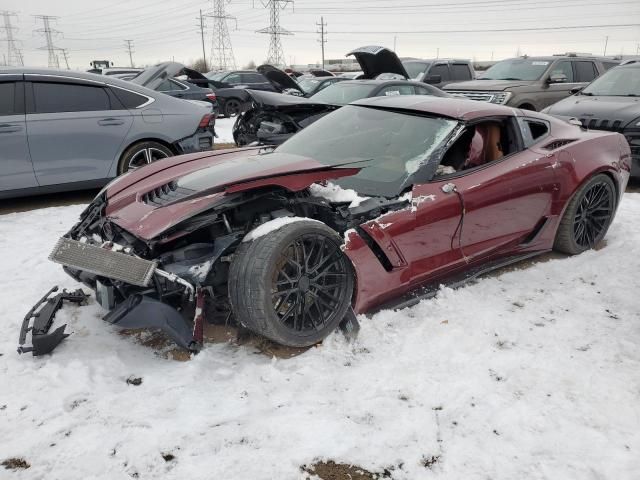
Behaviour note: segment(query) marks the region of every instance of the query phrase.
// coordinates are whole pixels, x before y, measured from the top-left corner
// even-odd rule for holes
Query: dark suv
[[[571,98],[567,98],[543,110],[542,112],[557,116],[577,119],[587,129],[614,131],[624,134],[630,146],[632,155],[632,164],[631,175],[640,179],[640,59],[630,61],[607,72]]]
[[[267,78],[257,71],[227,71],[225,72],[210,72],[205,75],[209,79],[224,83],[234,87],[248,88],[249,89],[257,90],[276,91],[272,84]]]
[[[409,76],[410,79],[430,84],[440,88],[454,82],[463,82],[472,80],[475,76],[471,61],[467,60],[453,59],[430,59],[426,60],[412,59],[402,60],[403,65]]]
[[[574,93],[610,68],[619,64],[616,60],[591,56],[578,56],[576,53],[543,57],[530,57],[526,56],[504,60],[497,63],[473,81],[449,84],[444,89],[449,93],[463,95],[470,99],[512,106],[529,110],[538,111]]]

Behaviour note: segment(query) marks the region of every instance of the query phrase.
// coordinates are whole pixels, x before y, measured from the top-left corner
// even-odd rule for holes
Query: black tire
[[[533,111],[537,111],[535,107],[531,104],[526,103],[521,105],[517,108],[524,110]]]
[[[572,255],[578,254],[595,247],[603,240],[614,217],[616,209],[616,188],[610,177],[604,174],[598,174],[593,177],[577,190],[567,207],[557,231],[553,249]]]
[[[339,235],[326,225],[315,221],[300,220],[285,225],[278,229],[239,246],[230,267],[228,285],[230,304],[236,320],[245,327],[279,344],[295,347],[306,347],[320,342],[336,329],[350,307],[354,284],[352,265],[340,248],[342,241]]]
[[[231,98],[226,100],[224,108],[224,117],[228,118],[237,116],[241,111],[242,103],[237,99]]]
[[[118,165],[118,175],[125,173],[134,168],[138,168],[154,161],[164,158],[170,157],[174,155],[170,149],[161,143],[153,141],[145,141],[134,144],[127,148],[122,155]]]

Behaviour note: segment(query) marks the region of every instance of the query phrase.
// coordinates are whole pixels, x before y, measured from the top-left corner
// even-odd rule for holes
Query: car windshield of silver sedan
[[[364,83],[353,83],[342,82],[331,85],[312,96],[313,99],[318,101],[333,105],[344,105],[360,99],[368,97],[377,85]]]
[[[277,148],[274,152],[311,158],[329,166],[346,165],[361,168],[358,174],[331,182],[368,196],[396,197],[405,189],[407,181],[438,149],[459,123],[455,120],[439,117],[430,117],[356,105],[348,105],[326,116],[301,131]]]
[[[581,95],[610,96],[632,96],[630,97],[640,96],[640,68],[625,68],[623,67],[610,70],[594,81],[581,92]]]
[[[527,81],[532,81],[539,80],[548,68],[551,62],[546,60],[524,59],[512,59],[499,62],[490,68],[479,77],[478,80],[511,80],[516,81],[520,80]]]

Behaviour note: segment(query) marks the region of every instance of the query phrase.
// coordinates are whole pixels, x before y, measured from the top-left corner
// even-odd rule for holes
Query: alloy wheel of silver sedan
[[[169,157],[163,150],[151,147],[140,150],[130,159],[128,163],[127,170],[131,170],[151,163],[154,161]]]
[[[165,146],[157,142],[152,141],[148,141],[132,145],[125,151],[120,160],[118,173],[121,174],[133,170],[162,159],[173,156],[173,152]]]

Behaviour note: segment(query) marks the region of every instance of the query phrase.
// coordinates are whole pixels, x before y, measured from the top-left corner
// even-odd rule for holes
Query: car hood
[[[568,117],[575,117],[579,119],[584,119],[588,127],[590,119],[597,120],[596,128],[600,126],[600,122],[606,120],[609,128],[617,121],[621,128],[628,126],[633,121],[640,117],[640,98],[630,97],[596,96],[576,95],[564,99],[553,105],[546,112],[550,114]]]
[[[134,78],[130,80],[130,82],[155,90],[156,90],[165,79],[186,75],[188,79],[202,80],[207,81],[207,79],[204,75],[177,62],[164,62],[148,68],[147,68]]]
[[[283,71],[271,65],[265,64],[257,67],[257,71],[268,79],[271,84],[278,90],[283,91],[287,89],[293,89],[297,90],[303,94],[305,93],[295,81],[287,74]]]
[[[360,169],[329,166],[309,158],[276,152],[260,155],[261,148],[248,148],[204,154],[192,154],[165,159],[136,170],[111,183],[106,189],[106,215],[110,221],[143,240],[152,240],[174,228],[184,221],[232,198],[235,193],[266,187],[280,187],[295,191],[303,190],[313,183],[356,174]],[[178,235],[178,231],[168,233]]]
[[[303,97],[293,95],[253,90],[247,90],[247,93],[251,98],[257,107],[266,110],[275,110],[279,111],[296,110],[303,108],[308,108],[312,110],[321,110],[337,108],[337,106],[330,105],[326,103],[317,101]]]
[[[363,79],[374,79],[384,73],[393,73],[401,75],[408,79],[409,77],[401,61],[393,51],[381,46],[364,46],[356,49],[348,53],[347,57],[353,55],[360,66],[364,74]]]
[[[504,91],[505,89],[530,85],[536,82],[528,81],[495,80],[472,80],[470,81],[455,83],[451,83],[443,87],[444,90],[461,90],[484,91]]]

